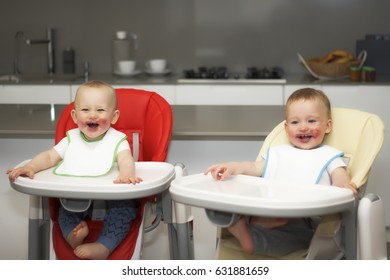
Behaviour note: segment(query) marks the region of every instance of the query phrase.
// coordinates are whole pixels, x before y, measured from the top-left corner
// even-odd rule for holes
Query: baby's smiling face
[[[75,108],[72,112],[72,118],[86,138],[89,140],[97,140],[105,134],[112,124],[116,123],[119,116],[119,112],[116,107],[115,93],[112,93],[107,89],[103,87],[98,88],[96,87],[87,87],[79,90],[76,97],[75,104]]]
[[[332,121],[328,118],[328,114],[324,105],[318,100],[313,101],[309,100],[304,101],[294,102],[287,107],[285,128],[291,144],[296,147],[302,149],[311,149],[316,148],[321,145],[326,134],[330,132],[332,128]]]

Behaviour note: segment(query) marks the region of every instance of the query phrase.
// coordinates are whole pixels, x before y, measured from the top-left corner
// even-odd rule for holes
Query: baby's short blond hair
[[[114,109],[117,109],[117,98],[115,89],[109,84],[105,82],[96,80],[92,80],[81,84],[76,93],[75,102],[76,104],[77,98],[77,94],[81,91],[87,88],[100,88],[107,91],[111,96],[113,98],[114,104]]]
[[[328,118],[331,119],[331,104],[329,99],[325,94],[323,91],[312,88],[304,88],[294,91],[293,93],[288,99],[286,103],[285,110],[285,115],[287,112],[287,110],[290,105],[298,101],[314,101],[318,100],[318,101],[322,102],[326,109]]]

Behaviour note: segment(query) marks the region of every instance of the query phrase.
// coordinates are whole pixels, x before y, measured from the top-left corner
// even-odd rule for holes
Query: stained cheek
[[[106,119],[102,119],[99,121],[100,125],[105,126],[110,124],[108,120]]]
[[[320,134],[321,136],[321,130],[319,129],[313,129],[311,132],[312,136],[315,138],[317,138]]]

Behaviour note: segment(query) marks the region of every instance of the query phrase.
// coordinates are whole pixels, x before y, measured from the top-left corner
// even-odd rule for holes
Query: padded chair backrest
[[[132,137],[133,132],[138,132],[139,136],[139,150],[138,161],[165,161],[167,155],[173,122],[172,111],[170,106],[165,99],[156,93],[137,89],[116,89],[118,101],[118,107],[120,114],[118,121],[113,127],[127,135],[127,139],[133,151]],[[70,111],[75,107],[73,102],[64,109],[57,124],[55,142],[57,143],[65,136],[68,130],[76,127],[71,117]]]
[[[324,143],[334,147],[344,152],[349,159],[348,167],[352,181],[359,187],[366,183],[373,163],[381,148],[384,140],[384,125],[381,119],[376,115],[366,112],[353,109],[341,108],[332,108],[333,130],[324,138]],[[275,127],[265,140],[257,159],[265,156],[269,147],[290,142],[285,132],[284,121]]]

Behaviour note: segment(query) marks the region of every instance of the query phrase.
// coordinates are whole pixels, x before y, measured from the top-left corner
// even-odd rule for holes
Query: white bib
[[[119,144],[126,140],[127,136],[123,133],[111,128],[107,132],[103,138],[94,142],[94,145],[90,145],[88,141],[82,137],[81,132],[78,128],[67,131],[67,136],[69,143],[68,149],[66,151],[63,159],[53,171],[55,175],[74,176],[85,176],[92,177],[104,175],[111,171],[116,161],[117,151]]]
[[[332,147],[325,145],[323,145],[315,149],[307,150],[298,149],[290,145],[282,145],[273,147],[268,150],[266,161],[263,173],[263,177],[269,179],[288,180],[292,182],[331,185],[331,179],[330,174],[326,170],[328,167],[334,160],[339,158],[339,166],[345,166],[345,164],[341,158],[344,154],[340,151]]]

